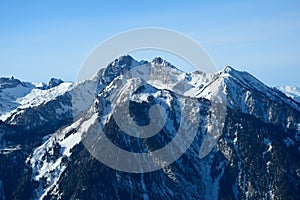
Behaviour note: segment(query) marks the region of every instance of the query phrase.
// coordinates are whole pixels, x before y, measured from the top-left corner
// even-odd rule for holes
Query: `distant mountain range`
[[[181,71],[168,62],[160,58],[156,58],[152,61],[137,61],[129,56],[122,56],[103,68],[93,78],[80,82],[64,82],[59,79],[53,79],[47,84],[26,83],[14,78],[0,78],[0,199],[213,199],[300,199],[300,89],[291,86],[274,88],[268,87],[250,74],[227,67],[217,73],[206,73],[198,71],[187,73]],[[182,122],[194,121],[199,120],[193,143],[178,160],[160,170],[144,173],[130,173],[112,169],[96,159],[89,151],[98,150],[92,145],[88,152],[83,139],[97,127],[103,127],[104,134],[117,146],[131,152],[150,152],[162,148],[175,138]],[[166,109],[167,120],[158,134],[149,138],[137,138],[127,134],[119,128],[113,115],[119,107],[123,105],[124,101],[113,101],[120,96],[130,102],[130,116],[124,116],[132,119],[136,124],[149,124],[149,108],[154,104],[159,104]],[[226,111],[219,136],[214,146],[202,157],[198,155],[202,145],[211,128],[209,122],[212,116],[212,98],[218,95],[222,96],[226,105]],[[131,86],[145,81],[133,75],[127,78],[127,73],[142,66],[146,69],[138,73],[150,73],[156,80],[146,81],[138,91],[132,91]],[[181,116],[180,106],[191,109],[188,116]],[[187,126],[184,131],[188,136],[192,130]],[[191,105],[189,99],[197,100]],[[179,89],[183,95],[176,95]],[[215,120],[216,124],[222,122]]]
[[[292,86],[288,86],[282,87],[282,86],[280,87],[276,87],[288,96],[294,99],[295,101],[300,102],[300,88],[298,87]]]

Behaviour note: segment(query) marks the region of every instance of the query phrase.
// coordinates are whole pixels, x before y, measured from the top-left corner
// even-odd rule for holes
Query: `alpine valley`
[[[0,78],[0,199],[145,199],[262,199],[300,199],[300,106],[297,88],[286,87],[270,88],[248,73],[235,70],[229,66],[216,73],[206,73],[198,71],[185,73],[159,57],[150,62],[134,60],[131,56],[122,56],[103,68],[91,79],[79,82],[66,82],[52,78],[48,84],[40,84],[24,82],[14,78]],[[103,127],[104,133],[114,144],[127,151],[134,152],[150,152],[165,146],[175,137],[182,119],[181,109],[190,108],[190,116],[183,119],[193,121],[196,115],[199,120],[196,136],[191,145],[179,159],[160,170],[144,173],[129,173],[112,169],[96,159],[87,149],[83,141],[84,136],[97,125]],[[169,80],[166,85],[165,79],[149,81],[131,95],[126,97],[130,102],[130,116],[136,124],[145,125],[149,123],[149,108],[154,104],[161,104],[166,110],[167,120],[158,134],[148,138],[138,138],[128,135],[121,130],[113,117],[113,113],[122,103],[112,103],[114,97],[128,92],[132,87],[123,87],[144,81],[138,78],[130,78],[123,76],[128,72],[142,65],[147,66],[153,75],[158,74]],[[203,157],[198,155],[210,125],[211,99],[217,95],[224,97],[226,105],[225,119],[216,142],[212,149]],[[196,103],[192,105],[185,103],[188,98],[197,99]],[[179,89],[185,95],[179,96],[174,92]],[[184,133],[191,134],[187,127]]]

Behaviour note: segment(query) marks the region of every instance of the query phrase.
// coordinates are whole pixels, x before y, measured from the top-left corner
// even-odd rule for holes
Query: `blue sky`
[[[283,85],[291,85],[300,86],[300,1],[215,1],[208,3],[200,1],[110,1],[103,2],[99,1],[29,1],[1,0],[0,5],[0,76],[14,76],[23,80],[32,81],[47,81],[52,77],[59,77],[65,80],[75,80],[80,66],[89,53],[93,49],[101,42],[111,36],[123,31],[135,28],[150,27],[161,27],[176,30],[191,37],[204,47],[216,64],[219,69],[229,65],[237,69],[248,71],[270,86]]]

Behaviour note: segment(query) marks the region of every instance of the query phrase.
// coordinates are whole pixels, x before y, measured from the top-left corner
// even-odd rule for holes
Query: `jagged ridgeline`
[[[300,106],[295,96],[288,97],[278,89],[268,87],[247,72],[241,72],[227,66],[222,71],[210,74],[197,71],[190,73],[183,72],[161,58],[156,58],[151,62],[134,60],[131,56],[124,56],[115,60],[91,79],[77,83],[64,82],[58,79],[51,79],[48,84],[25,83],[15,78],[0,78],[0,199],[207,199],[300,199]],[[86,133],[83,128],[92,127],[96,124],[100,124],[109,140],[124,150],[138,153],[152,151],[162,148],[173,140],[180,126],[181,112],[180,103],[186,97],[178,97],[175,92],[178,88],[188,98],[197,99],[190,113],[196,113],[199,118],[197,133],[192,144],[178,160],[160,170],[146,173],[126,173],[108,167],[93,157],[84,145],[82,139]],[[119,81],[129,82],[133,79],[125,79],[123,75],[132,69],[144,65],[155,72],[170,79],[172,84],[164,84],[164,80],[149,81],[130,97],[130,115],[134,122],[141,126],[149,123],[149,109],[156,102],[166,109],[167,120],[159,133],[151,138],[139,138],[128,135],[118,126],[112,114],[119,105],[112,105],[111,99],[120,92],[118,87]],[[220,136],[211,151],[203,158],[199,158],[199,151],[209,128],[208,120],[210,116],[211,98],[215,95],[224,95],[226,104],[225,120]],[[82,104],[74,106],[73,99],[81,99]],[[91,85],[96,87],[89,91]],[[187,128],[186,134],[191,134]]]

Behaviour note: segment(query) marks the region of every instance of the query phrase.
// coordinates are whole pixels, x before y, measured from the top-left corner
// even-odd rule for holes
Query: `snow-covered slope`
[[[20,166],[13,168],[17,172],[14,179],[21,180],[19,184],[7,178],[11,173],[0,174],[4,192],[16,184],[18,189],[6,193],[8,198],[57,199],[276,199],[282,199],[288,196],[293,200],[300,196],[300,163],[298,158],[300,154],[300,105],[276,89],[268,87],[248,73],[238,71],[229,66],[217,73],[206,73],[200,72],[186,73],[179,70],[163,59],[157,57],[151,62],[143,61],[139,62],[128,56],[118,58],[91,79],[78,83],[62,83],[47,90],[35,89],[25,96],[18,99],[20,106],[1,118],[5,121],[0,123],[0,131],[6,142],[13,141],[14,146],[20,145],[16,150],[0,155],[5,163],[14,163],[17,158],[24,161]],[[103,134],[116,145],[129,152],[152,152],[172,142],[180,132],[187,136],[196,134],[192,144],[182,156],[173,163],[157,171],[146,173],[127,173],[112,169],[98,161],[95,157],[106,155],[114,161],[122,158],[107,152],[111,149],[97,149],[97,145],[103,136],[98,131],[103,129]],[[135,130],[134,123],[146,126],[150,123],[149,118],[150,106],[158,104],[165,108],[167,119],[153,122],[164,126],[156,135],[149,138],[140,138],[125,134],[123,130]],[[130,102],[130,112],[123,112],[117,116],[119,109],[126,105]],[[208,151],[200,153],[208,134],[212,142],[206,143]],[[132,125],[123,128],[118,124],[118,120],[129,121]],[[216,99],[222,101],[220,109],[214,109]],[[14,139],[23,135],[29,136],[26,141]],[[153,162],[164,163],[160,158],[153,156]],[[132,91],[135,85],[144,85],[137,91]],[[183,137],[180,141],[185,144],[187,137]],[[0,162],[1,170],[6,169]],[[147,165],[152,165],[152,161],[148,161]],[[225,105],[226,109],[221,108]]]
[[[53,78],[49,81],[48,85],[44,83],[36,83],[22,82],[14,77],[8,78],[1,77],[0,79],[0,120],[4,120],[9,114],[9,112],[19,107],[28,107],[28,103],[33,105],[38,103],[38,101],[43,102],[47,101],[47,97],[45,97],[47,94],[48,98],[53,95],[47,93],[54,93],[50,89],[54,87],[59,86],[63,81],[59,79]],[[63,93],[67,90],[62,89],[71,83],[65,83],[63,87],[54,90]],[[6,114],[6,116],[1,116],[1,115]]]
[[[14,102],[17,104],[17,107],[8,112],[5,113],[0,116],[0,120],[4,121],[16,114],[23,112],[21,111],[28,108],[37,107],[50,101],[55,99],[58,96],[65,94],[68,90],[69,86],[70,87],[71,83],[63,83],[56,87],[46,90],[44,90],[36,88],[31,88],[29,92],[25,95],[23,95],[18,98],[16,98]],[[22,92],[26,91],[22,87]]]
[[[299,87],[291,86],[283,86],[279,87],[276,87],[288,96],[290,97],[296,101],[300,103],[300,89]]]
[[[29,83],[19,81],[18,79],[14,79],[13,77],[9,78],[0,78],[0,115],[14,109],[18,106],[20,105],[17,101],[18,98],[21,98],[28,94],[34,87],[34,85]]]
[[[79,132],[75,133],[72,131],[82,124],[82,119],[77,121],[73,124],[65,128],[52,135],[52,137],[35,150],[32,154],[26,161],[32,166],[32,179],[41,183],[33,195],[33,198],[42,199],[46,196],[48,191],[53,190],[57,190],[56,186],[62,173],[63,173],[66,168],[64,161],[70,157],[71,153],[71,149],[81,141],[81,135]],[[45,157],[45,152],[47,152],[47,157]]]

